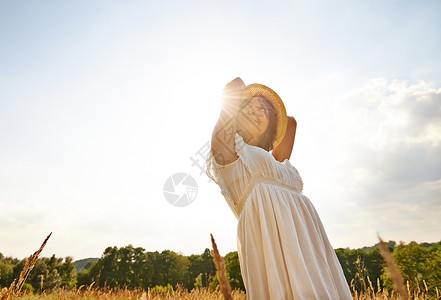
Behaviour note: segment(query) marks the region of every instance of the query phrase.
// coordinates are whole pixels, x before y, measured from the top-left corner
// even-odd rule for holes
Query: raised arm
[[[295,138],[297,123],[294,117],[290,116],[288,116],[288,120],[287,129],[285,134],[284,137],[279,145],[273,149],[272,154],[276,160],[282,162],[286,159],[289,159],[291,155]]]
[[[237,130],[236,121],[236,116],[240,108],[242,101],[242,92],[245,87],[245,83],[238,77],[227,84],[223,91],[223,103],[219,118],[213,130],[211,141],[211,150],[217,163],[223,165],[231,163],[238,159],[238,156],[235,151],[235,134]]]

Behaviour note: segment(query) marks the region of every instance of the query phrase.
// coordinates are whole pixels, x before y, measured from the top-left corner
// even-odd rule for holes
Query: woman
[[[218,184],[227,202],[238,220],[237,235],[238,253],[241,271],[248,299],[352,299],[344,274],[315,209],[307,196],[302,194],[303,184],[299,174],[289,161],[293,146],[297,124],[293,117],[287,117],[283,102],[275,92],[264,85],[256,84],[246,86],[239,77],[225,86],[221,113],[213,131],[211,143],[211,151],[207,157],[207,175]]]

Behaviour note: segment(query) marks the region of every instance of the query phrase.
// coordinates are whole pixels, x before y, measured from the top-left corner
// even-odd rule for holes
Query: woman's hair
[[[268,126],[266,130],[262,135],[260,139],[259,138],[258,146],[268,151],[273,150],[272,146],[274,142],[276,136],[277,124],[277,116],[276,111],[274,107],[270,101],[266,98],[262,96],[259,96],[259,101],[263,101],[267,104],[267,108],[266,112],[268,113],[269,122]]]

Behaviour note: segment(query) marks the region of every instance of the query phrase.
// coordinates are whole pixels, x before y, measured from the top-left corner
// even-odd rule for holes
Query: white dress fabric
[[[318,215],[309,198],[302,194],[303,182],[296,168],[286,159],[282,162],[277,161],[271,153],[259,147],[246,144],[241,136],[235,133],[235,148],[239,158],[230,164],[222,165],[217,163],[211,151],[206,158],[206,174],[218,184],[225,199],[238,220],[237,235],[237,245],[241,271],[248,300],[266,299],[321,299],[352,299],[351,293],[336,255],[328,239]]]

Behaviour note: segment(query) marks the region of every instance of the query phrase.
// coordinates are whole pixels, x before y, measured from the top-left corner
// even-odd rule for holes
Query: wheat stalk
[[[218,249],[212,234],[210,233],[212,243],[213,247],[213,259],[217,270],[217,274],[220,284],[222,293],[224,296],[225,300],[232,300],[231,288],[228,281],[226,274],[226,268],[224,259],[220,256]]]
[[[30,272],[33,268],[34,267],[39,256],[46,244],[52,233],[52,231],[46,238],[43,242],[39,249],[35,252],[28,258],[22,271],[17,282],[17,284],[15,278],[14,280],[9,288],[2,296],[1,300],[7,300],[10,295],[18,293],[21,289],[28,276]]]
[[[405,288],[403,283],[404,281],[403,277],[400,271],[396,265],[392,256],[386,244],[381,238],[378,234],[378,236],[380,242],[378,245],[380,252],[382,256],[386,262],[387,266],[387,269],[391,277],[393,285],[396,291],[400,294],[401,298],[406,300],[410,298]]]

